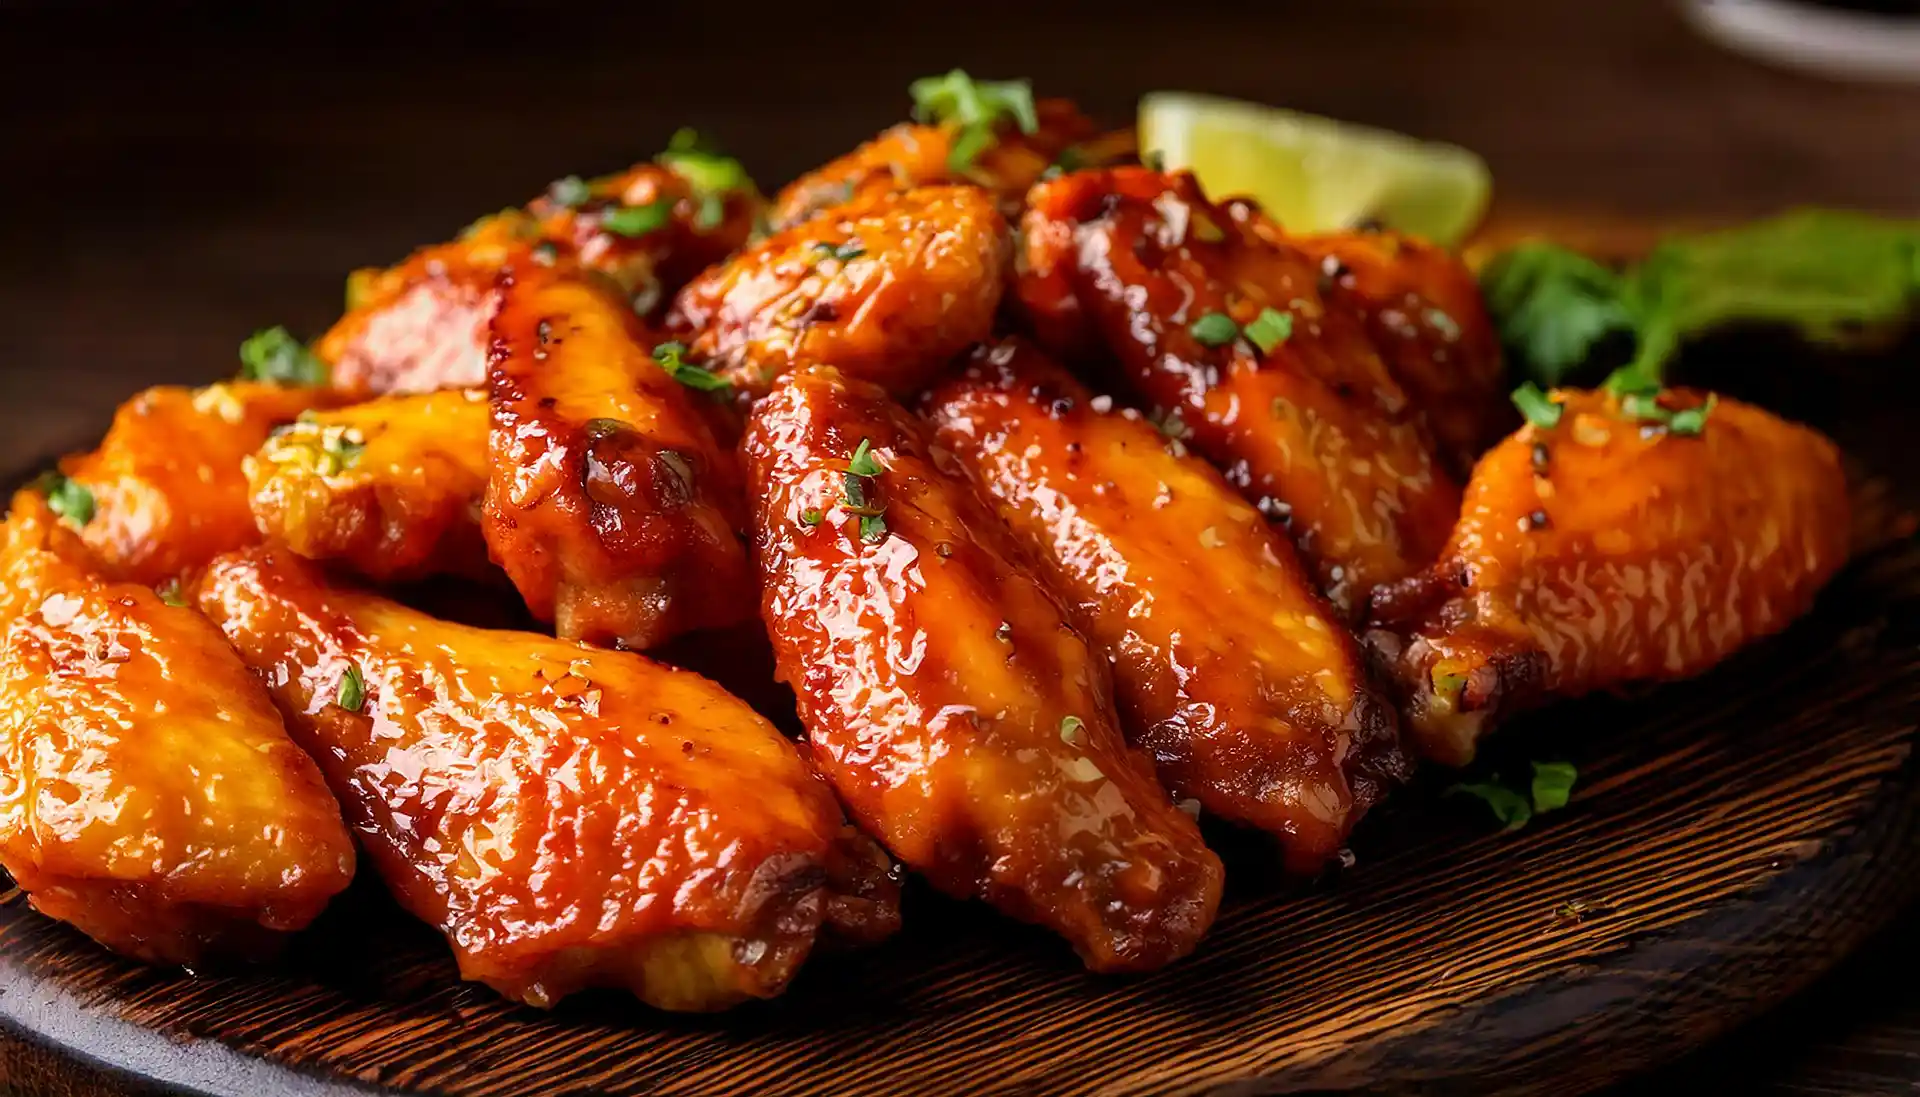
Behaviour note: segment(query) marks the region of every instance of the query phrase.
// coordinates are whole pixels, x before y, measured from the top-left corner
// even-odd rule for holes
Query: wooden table
[[[1509,0],[1236,5],[1216,2],[905,5],[857,22],[835,9],[655,11],[647,3],[332,5],[301,13],[0,0],[0,99],[8,113],[0,193],[7,223],[0,259],[0,402],[17,428],[0,440],[0,467],[11,468],[96,437],[115,403],[139,385],[227,374],[242,336],[274,322],[311,335],[337,314],[344,272],[446,236],[475,214],[522,201],[556,175],[614,169],[660,146],[676,126],[690,123],[721,138],[771,185],[897,118],[909,79],[960,63],[981,76],[1035,76],[1042,92],[1075,95],[1094,113],[1121,122],[1142,89],[1185,86],[1260,99],[1471,145],[1492,162],[1507,216],[1545,209],[1611,214],[1624,222],[1745,216],[1804,201],[1920,211],[1920,89],[1839,85],[1769,70],[1711,49],[1655,0],[1572,5]],[[1920,1079],[1920,953],[1909,923],[1783,1010],[1634,1089],[1819,1094],[1911,1092]],[[0,1080],[43,1092],[51,1079],[86,1093],[89,1073],[0,1040]]]

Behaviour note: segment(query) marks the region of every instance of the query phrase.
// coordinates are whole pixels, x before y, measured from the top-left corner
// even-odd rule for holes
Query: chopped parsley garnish
[[[578,208],[592,199],[592,193],[589,184],[577,175],[569,175],[553,182],[548,186],[547,196],[554,204],[566,208]]]
[[[872,543],[883,541],[888,534],[883,517],[885,504],[875,505],[869,492],[870,481],[884,470],[871,455],[869,439],[862,439],[851,458],[843,482],[846,509],[859,517],[858,532],[861,540]]]
[[[1288,340],[1292,333],[1294,317],[1291,313],[1267,307],[1244,329],[1244,334],[1263,354],[1271,352],[1274,348]]]
[[[1678,436],[1698,436],[1703,430],[1706,422],[1717,402],[1717,396],[1711,393],[1701,405],[1676,411],[1663,406],[1659,401],[1661,386],[1659,380],[1638,367],[1630,366],[1614,371],[1603,383],[1603,389],[1619,397],[1622,414],[1644,423],[1664,425],[1669,433]]]
[[[1070,745],[1078,745],[1081,731],[1085,724],[1078,716],[1068,715],[1061,720],[1058,733],[1061,740]]]
[[[352,467],[358,460],[366,447],[364,437],[352,429],[343,427],[329,427],[321,433],[319,451],[320,457],[316,467],[322,476],[336,475]]]
[[[688,349],[684,343],[676,341],[655,345],[651,356],[673,379],[690,388],[705,392],[714,392],[732,388],[730,382],[707,368],[685,361],[684,357]]]
[[[824,519],[824,513],[818,508],[807,508],[801,515],[801,523],[808,527],[817,527]]]
[[[168,580],[156,589],[156,593],[165,604],[171,607],[182,608],[186,607],[188,603],[183,592],[181,581],[177,578]]]
[[[861,515],[859,522],[859,535],[862,540],[869,543],[879,543],[885,539],[888,531],[883,516],[879,514]]]
[[[355,712],[363,711],[366,698],[365,680],[359,667],[355,664],[349,663],[339,685],[335,702],[340,708]]]
[[[638,237],[654,231],[670,223],[672,216],[673,202],[667,198],[639,206],[623,206],[609,210],[601,217],[600,226],[607,231],[625,237]]]
[[[1717,404],[1717,395],[1709,394],[1705,402],[1700,405],[1673,413],[1668,423],[1669,433],[1680,436],[1696,436],[1703,432],[1707,420]]]
[[[862,439],[849,463],[849,472],[862,477],[871,477],[879,474],[882,470],[870,453],[870,440]]]
[[[1532,776],[1529,786],[1523,790],[1510,787],[1497,777],[1487,782],[1454,785],[1446,790],[1448,795],[1470,795],[1484,802],[1508,831],[1519,830],[1534,816],[1561,809],[1567,806],[1578,777],[1577,769],[1569,762],[1535,762],[1531,764]]]
[[[1514,404],[1530,424],[1543,429],[1550,429],[1560,422],[1564,409],[1560,403],[1553,401],[1531,380],[1515,389],[1511,395]]]
[[[1447,791],[1447,795],[1468,795],[1480,799],[1491,809],[1498,820],[1510,831],[1519,829],[1529,821],[1533,813],[1531,804],[1526,796],[1502,784],[1488,782],[1452,785]]]
[[[48,471],[34,485],[46,496],[49,508],[58,516],[78,526],[86,526],[96,514],[96,502],[93,493],[85,486],[56,471]]]
[[[1220,312],[1211,312],[1203,315],[1189,325],[1189,331],[1195,340],[1208,347],[1219,347],[1229,344],[1240,335],[1240,326],[1230,317]]]
[[[694,129],[683,127],[674,133],[666,150],[656,157],[656,162],[672,170],[688,183],[698,204],[694,224],[701,232],[717,228],[725,219],[725,196],[734,193],[753,193],[756,187],[740,161],[721,152]]]
[[[830,258],[844,262],[866,255],[863,243],[857,239],[838,245],[825,241],[815,243],[814,248],[822,253],[822,258]]]
[[[1532,767],[1531,799],[1536,813],[1561,809],[1567,805],[1578,776],[1577,770],[1572,764],[1563,762],[1533,762]]]
[[[914,103],[913,116],[917,121],[957,127],[946,162],[950,172],[966,172],[980,153],[995,142],[995,124],[1010,119],[1023,134],[1034,134],[1040,126],[1030,82],[1025,80],[1003,81],[976,81],[963,70],[955,69],[944,75],[915,80],[908,89]]]
[[[243,380],[265,382],[285,386],[319,386],[327,384],[331,373],[328,365],[280,325],[256,332],[242,343],[238,352],[242,366],[239,376]]]

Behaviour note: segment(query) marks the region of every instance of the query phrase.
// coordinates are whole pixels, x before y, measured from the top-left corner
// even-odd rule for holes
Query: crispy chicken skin
[[[323,390],[231,381],[198,389],[158,386],[137,395],[118,408],[111,428],[95,451],[63,459],[59,471],[89,491],[95,507],[79,532],[104,576],[150,586],[200,566],[216,555],[258,541],[242,465],[276,427],[331,399]]]
[[[1462,513],[1442,559],[1429,572],[1375,592],[1368,642],[1400,684],[1412,737],[1421,754],[1446,764],[1464,764],[1503,715],[1552,698],[1571,697],[1636,681],[1677,679],[1700,673],[1751,640],[1776,632],[1805,610],[1846,557],[1850,507],[1837,452],[1825,437],[1722,396],[1697,437],[1680,436],[1625,415],[1617,398],[1598,391],[1561,390],[1549,396],[1563,407],[1556,426],[1525,425],[1483,457],[1469,483]],[[1701,394],[1671,390],[1662,400],[1672,411],[1697,406]]]
[[[1004,532],[962,479],[934,467],[926,428],[876,387],[822,366],[787,375],[754,411],[744,444],[753,492],[765,623],[773,638],[779,674],[795,689],[815,761],[864,828],[949,895],[982,897],[1004,911],[1061,933],[1095,971],[1155,968],[1192,951],[1213,918],[1221,886],[1221,864],[1156,782],[1150,760],[1126,745],[1112,712],[1106,669],[1063,619],[1061,609],[1016,559]],[[863,440],[878,474],[862,478],[849,471]]]
[[[1452,252],[1416,238],[1381,232],[1294,236],[1288,242],[1319,263],[1328,308],[1361,315],[1391,374],[1426,421],[1451,471],[1464,477],[1478,456],[1512,429],[1515,422],[1499,341],[1472,272]],[[1250,217],[1251,224],[1271,227],[1266,218]]]
[[[479,510],[488,475],[489,411],[484,391],[448,390],[434,393],[383,397],[349,407],[309,413],[276,433],[245,464],[253,514],[261,532],[303,556],[345,568],[378,583],[412,580],[435,574],[484,575],[488,559],[479,524]]]
[[[1096,127],[1070,100],[1045,98],[1035,103],[1038,126],[1033,134],[1023,134],[1012,119],[1001,119],[995,126],[994,139],[962,170],[956,171],[950,159],[958,126],[900,123],[848,153],[793,181],[775,197],[773,215],[775,226],[788,227],[832,207],[855,200],[931,184],[973,183],[989,190],[1009,217],[1016,217],[1027,190],[1069,150],[1084,141],[1099,147],[1116,145],[1112,139],[1096,141]],[[1124,151],[1131,151],[1131,142],[1123,143]]]
[[[1206,201],[1189,175],[1120,168],[1070,174],[1035,187],[1023,225],[1024,251],[1017,259],[1016,291],[1040,338],[1061,353],[1083,358],[1100,346],[1116,358],[1124,379],[1154,409],[1155,417],[1222,468],[1231,482],[1269,517],[1283,519],[1336,608],[1353,613],[1373,585],[1410,575],[1434,559],[1456,512],[1459,488],[1434,457],[1425,427],[1405,389],[1393,379],[1360,319],[1334,308],[1319,290],[1319,264],[1301,251],[1280,246],[1248,227],[1251,210],[1226,211]],[[1244,327],[1270,308],[1289,317],[1290,331],[1263,354],[1248,337],[1203,342],[1192,326],[1211,314],[1223,314]]]
[[[313,763],[292,743],[265,691],[206,620],[189,608],[169,604],[144,585],[104,581],[91,570],[87,551],[35,492],[16,495],[0,561],[0,861],[41,912],[69,923],[117,952],[154,962],[187,964],[264,955],[288,933],[307,925],[353,877],[355,851],[339,810]]]
[[[1212,469],[1131,410],[1105,411],[1089,391],[1026,345],[1009,342],[978,351],[963,374],[935,390],[927,403],[937,445],[953,454],[1074,612],[1076,624],[1111,664],[1123,722],[1175,796],[1196,798],[1205,811],[1276,834],[1290,870],[1311,874],[1337,855],[1357,819],[1408,773],[1391,710],[1372,693],[1358,647],[1319,594],[1289,544]]]
[[[752,574],[740,534],[746,522],[737,457],[717,440],[708,420],[694,403],[710,399],[675,380],[651,355],[652,338],[623,303],[586,280],[532,266],[512,274],[494,324],[491,375],[491,476],[486,490],[483,529],[493,559],[503,567],[537,617],[555,622],[561,637],[641,649],[691,629],[724,626],[751,616],[754,598]]]
[[[588,986],[622,987],[663,1010],[714,1010],[783,990],[824,929],[858,941],[883,937],[897,925],[897,887],[890,864],[874,843],[848,827],[829,790],[808,771],[795,747],[761,717],[706,679],[628,653],[599,650],[543,636],[450,625],[372,595],[327,586],[312,566],[280,548],[263,548],[218,559],[200,585],[198,601],[252,668],[269,683],[295,737],[319,760],[370,860],[404,907],[448,935],[464,978],[485,983],[509,998],[543,1007]]]
[[[927,186],[898,193],[882,192],[833,209],[760,242],[692,282],[677,299],[673,326],[689,332],[692,354],[724,376],[743,399],[758,398],[787,370],[821,362],[904,395],[922,386],[961,351],[990,334],[1003,289],[1003,273],[1010,248],[1008,228],[986,192],[971,186]]]

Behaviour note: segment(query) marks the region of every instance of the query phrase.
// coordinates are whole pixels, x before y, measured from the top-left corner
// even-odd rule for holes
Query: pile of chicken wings
[[[153,388],[123,405],[104,441],[14,497],[0,557],[0,861],[37,908],[125,954],[167,964],[262,956],[313,920],[364,864],[452,946],[463,977],[541,1007],[586,987],[620,987],[666,1010],[709,1010],[780,993],[815,946],[859,947],[898,929],[903,871],[1056,932],[1096,971],[1154,969],[1194,950],[1216,915],[1224,875],[1197,818],[1264,830],[1285,869],[1308,877],[1341,860],[1354,824],[1424,760],[1460,766],[1511,712],[1628,682],[1692,675],[1799,615],[1846,557],[1847,499],[1835,447],[1816,433],[1725,397],[1647,385],[1535,393],[1517,413],[1474,278],[1448,251],[1385,231],[1303,236],[1135,157],[1130,133],[1102,133],[1070,104],[955,73],[915,85],[919,115],[764,200],[737,163],[684,132],[657,158],[601,179],[572,178],[388,269],[353,274],[346,314],[309,348],[275,330],[248,340],[243,377],[199,389]],[[514,594],[546,632],[486,628],[427,615],[400,593],[429,578]],[[769,662],[798,705],[671,666],[659,650],[701,636],[727,636],[731,681]]]

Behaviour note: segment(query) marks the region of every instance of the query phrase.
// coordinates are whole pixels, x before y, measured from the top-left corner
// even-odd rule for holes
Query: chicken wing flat
[[[203,617],[139,584],[104,581],[92,571],[85,549],[35,492],[16,495],[0,560],[0,861],[37,908],[126,955],[156,962],[186,964],[263,955],[288,933],[307,925],[354,876],[354,850],[339,809],[312,762],[293,744],[265,691]]]
[[[1802,612],[1847,557],[1849,506],[1837,451],[1822,435],[1731,399],[1717,398],[1706,415],[1700,394],[1674,390],[1661,397],[1564,390],[1549,394],[1551,426],[1530,422],[1490,451],[1477,466],[1447,550],[1429,573],[1375,592],[1369,643],[1401,684],[1412,737],[1422,754],[1447,764],[1464,764],[1503,715],[1555,697],[1571,697],[1640,680],[1671,680],[1700,673],[1750,640],[1776,632]]]
[[[481,574],[488,558],[480,530],[479,511],[488,475],[489,412],[486,394],[476,390],[449,390],[433,393],[384,397],[344,408],[308,413],[291,425],[275,432],[245,465],[255,520],[262,533],[310,559],[330,562],[380,583],[414,580],[433,574]]]
[[[927,405],[937,445],[954,454],[1074,612],[1077,625],[1112,666],[1122,718],[1136,744],[1151,754],[1170,790],[1229,820],[1262,828],[1278,837],[1289,869],[1316,873],[1337,855],[1358,818],[1410,771],[1399,747],[1392,711],[1370,690],[1359,648],[1318,592],[1288,543],[1212,469],[1130,409],[1117,412],[1027,345],[1007,343],[978,351],[963,374],[935,390]]]
[[[690,331],[692,355],[718,372],[744,400],[759,397],[785,371],[820,362],[901,393],[915,390],[965,348],[990,334],[1003,289],[1003,272],[1010,249],[1008,229],[987,192],[971,186],[929,186],[897,193],[885,192],[839,207],[760,242],[689,284],[676,303],[673,326]]]
[[[486,492],[483,529],[494,560],[504,568],[536,617],[555,622],[562,637],[644,649],[690,629],[724,626],[751,616],[754,599],[752,573],[739,532],[746,527],[737,459],[693,402],[709,398],[684,386],[653,354],[653,340],[626,305],[588,281],[535,267],[514,273],[493,323],[491,478]]]
[[[151,586],[200,566],[217,554],[258,541],[242,465],[277,426],[330,399],[323,390],[234,381],[197,390],[160,386],[142,392],[118,408],[111,428],[96,450],[61,460],[58,474],[43,481],[63,518],[77,528],[104,576]]]
[[[754,711],[705,679],[631,654],[599,650],[539,635],[476,629],[442,622],[372,595],[326,586],[312,566],[280,548],[262,548],[216,560],[198,590],[200,609],[220,625],[243,659],[268,681],[294,735],[320,763],[371,860],[403,907],[447,934],[464,978],[485,983],[509,998],[544,1007],[584,987],[623,987],[660,1009],[710,1010],[781,992],[824,929],[857,941],[883,937],[897,926],[897,884],[879,847],[848,827],[829,790],[808,771],[795,747]]]
[[[1212,922],[1223,871],[1190,817],[1173,807],[1145,756],[1128,748],[1115,722],[1105,669],[1063,619],[1060,608],[1015,558],[1002,529],[962,480],[933,466],[925,428],[877,387],[816,366],[787,376],[754,411],[744,443],[755,497],[755,526],[763,583],[763,619],[773,638],[779,674],[795,689],[816,762],[862,825],[945,893],[984,898],[1007,913],[1060,932],[1095,970],[1137,970],[1164,964],[1190,951]]]
[[[1480,454],[1506,434],[1515,423],[1498,338],[1471,271],[1452,252],[1416,238],[1381,232],[1294,236],[1288,242],[1319,263],[1328,308],[1362,316],[1391,373],[1431,428],[1433,437],[1453,473],[1465,475]],[[1255,225],[1272,226],[1265,218],[1250,218]]]
[[[1030,195],[1015,285],[1040,338],[1065,355],[1080,358],[1101,345],[1116,358],[1126,381],[1153,407],[1155,420],[1220,466],[1233,484],[1268,516],[1284,521],[1330,599],[1345,613],[1358,608],[1373,585],[1410,575],[1434,559],[1456,512],[1459,488],[1436,460],[1417,409],[1383,363],[1360,318],[1333,309],[1318,288],[1320,266],[1303,252],[1282,247],[1246,225],[1252,211],[1227,212],[1205,200],[1188,174],[1163,175],[1140,167],[1074,173],[1038,185]]]

